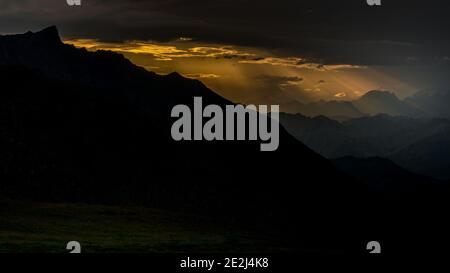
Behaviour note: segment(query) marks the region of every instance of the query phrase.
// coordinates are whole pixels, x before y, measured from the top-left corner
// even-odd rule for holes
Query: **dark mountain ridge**
[[[361,97],[357,100],[352,103],[362,112],[368,115],[387,114],[393,116],[422,117],[425,115],[420,110],[413,107],[402,101],[392,92],[386,91],[373,90],[368,92]]]
[[[217,220],[242,225],[269,232],[273,236],[300,249],[311,248],[328,252],[365,252],[364,242],[375,237],[390,239],[402,249],[410,243],[410,236],[418,230],[423,231],[424,225],[411,225],[415,220],[438,213],[443,199],[417,195],[431,201],[421,208],[410,201],[392,203],[369,191],[364,182],[340,171],[329,161],[314,152],[280,128],[280,147],[276,152],[260,153],[259,141],[208,141],[174,142],[170,136],[171,119],[170,112],[173,106],[179,104],[191,105],[195,96],[202,96],[205,104],[213,103],[223,106],[231,103],[205,87],[201,82],[186,79],[175,73],[163,77],[133,65],[121,55],[110,52],[91,52],[61,43],[55,27],[40,32],[0,37],[0,129],[0,163],[0,195],[15,198],[60,202],[76,202],[110,204],[133,204],[206,214]],[[339,124],[320,117],[327,126],[339,128]],[[426,222],[428,224],[445,227],[437,218]],[[427,243],[415,239],[414,246]],[[396,229],[390,229],[395,222]]]
[[[448,179],[450,176],[450,126],[442,129],[435,133],[403,148],[390,156],[391,159],[408,169],[415,170],[416,172],[442,179]]]
[[[344,101],[319,101],[303,105],[297,108],[297,112],[299,112],[307,116],[313,117],[317,116],[321,116],[321,115],[338,119],[339,117],[344,119],[360,117],[364,116],[365,114],[355,107],[355,106],[352,102]]]
[[[156,75],[132,64],[121,55],[110,52],[91,52],[61,43],[55,27],[40,32],[0,37],[0,78],[2,85],[0,104],[0,122],[1,126],[0,145],[4,152],[0,158],[3,167],[0,173],[0,190],[7,196],[37,200],[63,202],[83,202],[109,204],[134,204],[200,212],[228,222],[233,221],[273,231],[281,229],[285,235],[300,229],[304,235],[296,241],[328,248],[350,231],[355,235],[341,246],[345,249],[356,242],[362,218],[356,218],[355,204],[361,202],[367,193],[365,186],[339,171],[328,161],[315,153],[280,128],[280,147],[276,152],[262,153],[258,141],[208,141],[174,142],[169,134],[172,123],[170,112],[174,105],[181,104],[192,105],[194,96],[202,96],[204,104],[217,104],[223,106],[231,103],[205,87],[201,82],[183,78],[177,72],[166,76]],[[339,218],[342,225],[335,223],[332,231],[328,227]],[[298,170],[299,177],[291,177],[292,170]],[[299,217],[304,224],[297,223]]]
[[[429,90],[423,90],[405,99],[405,102],[414,107],[420,109],[429,116],[432,117],[450,118],[450,107],[448,107],[450,100],[450,91],[445,89],[433,89]]]
[[[334,163],[340,169],[366,182],[368,186],[373,190],[381,193],[390,195],[394,198],[399,195],[415,195],[411,193],[426,188],[423,186],[433,187],[439,184],[438,180],[423,175],[419,175],[406,170],[396,164],[390,160],[378,157],[360,158],[349,156],[332,160]]]
[[[347,156],[362,157],[379,157],[388,158],[405,168],[414,172],[438,178],[446,178],[450,177],[447,166],[450,161],[449,157],[450,153],[447,149],[450,145],[446,132],[450,127],[450,121],[442,118],[426,118],[420,119],[407,117],[380,115],[359,118],[338,122],[325,117],[315,118],[310,118],[300,115],[281,114],[281,122],[290,133],[318,153],[328,158],[338,158]]]
[[[341,100],[322,100],[305,103],[298,101],[293,101],[287,104],[283,104],[282,111],[283,112],[291,114],[300,114],[309,117],[325,116],[338,121],[344,121],[355,118],[368,117],[381,114],[385,114],[394,116],[415,117],[434,117],[426,111],[422,111],[420,108],[404,100],[400,100],[392,91],[372,90],[366,93],[359,98],[351,101]]]

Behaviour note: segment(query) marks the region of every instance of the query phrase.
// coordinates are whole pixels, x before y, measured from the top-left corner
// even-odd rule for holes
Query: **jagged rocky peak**
[[[51,42],[62,43],[61,39],[59,35],[59,32],[56,26],[51,26],[35,33],[33,33],[33,37],[41,40],[47,42]]]
[[[62,41],[59,35],[59,32],[56,26],[51,26],[36,32],[33,32],[29,31],[23,34],[8,35],[0,36],[4,42],[12,41],[16,41],[31,40],[34,42],[37,42],[49,44],[49,43],[56,44],[62,44]]]

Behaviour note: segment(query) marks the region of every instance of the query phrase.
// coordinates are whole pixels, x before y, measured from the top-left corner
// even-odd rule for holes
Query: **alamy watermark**
[[[377,241],[372,241],[368,243],[366,249],[370,252],[368,253],[375,254],[380,254],[381,252],[381,244]]]
[[[71,251],[68,253],[74,253],[78,254],[81,253],[81,244],[77,241],[71,241],[67,243],[66,249]]]
[[[81,6],[82,2],[82,0],[66,0],[66,3],[70,6]]]
[[[381,0],[367,0],[367,4],[371,6],[380,6],[382,5]]]
[[[173,124],[171,130],[172,138],[177,141],[205,140],[209,141],[218,140],[216,141],[251,140],[260,140],[263,142],[260,147],[261,151],[274,151],[278,149],[279,145],[279,105],[273,105],[269,108],[267,105],[261,105],[257,107],[254,105],[225,105],[225,112],[221,106],[212,104],[207,106],[203,109],[203,102],[201,97],[195,97],[193,113],[188,105],[176,105],[172,110],[171,117],[178,118]],[[203,124],[204,119],[210,119],[205,123]]]

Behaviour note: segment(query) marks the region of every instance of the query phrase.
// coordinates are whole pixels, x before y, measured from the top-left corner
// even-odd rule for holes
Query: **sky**
[[[236,102],[248,103],[292,105],[320,100],[353,100],[373,89],[390,90],[402,98],[424,89],[445,88],[449,87],[450,56],[449,17],[450,5],[447,1],[383,0],[380,7],[368,6],[365,0],[328,1],[324,0],[238,0],[82,0],[82,7],[69,7],[64,0],[0,0],[0,33],[18,33],[37,30],[56,24],[65,42],[93,50],[103,49],[115,51],[124,55],[136,64],[161,74],[177,71],[187,77],[198,79],[220,94]]]

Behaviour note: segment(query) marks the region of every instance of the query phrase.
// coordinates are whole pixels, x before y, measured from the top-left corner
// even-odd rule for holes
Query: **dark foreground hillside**
[[[0,94],[1,154],[0,192],[11,198],[50,202],[131,205],[168,209],[182,213],[196,213],[206,215],[222,222],[237,223],[262,230],[281,234],[304,246],[312,245],[327,249],[347,249],[358,242],[364,230],[363,218],[358,217],[356,204],[362,204],[366,191],[364,185],[337,170],[330,162],[316,154],[281,129],[279,150],[268,153],[260,153],[260,143],[255,141],[227,142],[214,141],[174,142],[170,135],[171,123],[170,112],[173,106],[179,104],[192,105],[194,96],[202,96],[204,104],[217,104],[223,106],[231,103],[217,95],[199,82],[186,79],[175,73],[167,76],[160,76],[133,65],[120,55],[109,52],[90,53],[61,43],[56,28],[49,28],[42,32],[0,37],[0,80],[2,87]],[[303,235],[297,237],[299,229]]]
[[[39,225],[55,221],[57,230],[44,231],[42,250],[49,249],[47,239],[63,237],[59,225],[68,222],[67,234],[78,226],[83,230],[85,221],[100,207],[83,207],[87,204],[115,206],[104,210],[109,214],[124,209],[126,213],[108,217],[99,212],[99,231],[87,235],[100,249],[99,242],[121,236],[121,227],[137,235],[135,242],[112,245],[113,251],[134,252],[140,242],[150,249],[144,230],[153,228],[145,221],[152,214],[119,225],[127,215],[133,215],[136,211],[125,209],[130,206],[167,211],[181,215],[196,215],[217,223],[218,231],[223,227],[231,226],[257,234],[271,234],[271,242],[279,242],[278,248],[299,251],[311,249],[321,252],[365,252],[365,243],[372,240],[385,240],[392,250],[418,244],[425,248],[445,239],[446,188],[419,189],[405,198],[387,200],[370,191],[364,182],[340,171],[329,161],[312,151],[281,128],[279,149],[274,152],[260,152],[260,143],[256,141],[174,142],[170,135],[172,107],[177,104],[191,105],[195,96],[202,96],[204,104],[232,104],[198,82],[186,79],[175,73],[165,76],[160,76],[133,65],[120,55],[109,52],[90,53],[61,43],[56,28],[49,28],[42,32],[0,37],[0,195],[21,202],[9,204],[0,220],[0,239],[7,243],[16,231],[25,243],[35,235]],[[184,251],[186,248],[161,244],[159,251]],[[53,203],[35,212],[35,202]],[[232,241],[240,241],[240,231],[229,235]],[[223,244],[220,251],[233,251],[235,246]],[[177,224],[168,219],[169,229],[177,229]],[[155,224],[166,225],[165,219],[157,218]],[[11,251],[20,251],[12,240]],[[411,235],[427,239],[411,241]],[[14,211],[25,218],[16,219]],[[182,230],[175,237],[185,236]],[[77,221],[70,222],[75,213]]]
[[[295,246],[275,239],[269,234],[259,234],[235,225],[222,225],[206,217],[201,217],[197,215],[176,213],[169,211],[138,207],[124,207],[78,204],[33,203],[8,200],[1,202],[0,215],[2,219],[0,223],[0,253],[14,252],[25,253],[67,253],[66,244],[71,241],[76,240],[80,242],[83,253],[119,253],[123,252],[134,253],[217,253],[232,252],[236,253],[291,252]],[[315,251],[312,249],[303,251]]]

